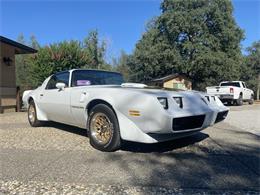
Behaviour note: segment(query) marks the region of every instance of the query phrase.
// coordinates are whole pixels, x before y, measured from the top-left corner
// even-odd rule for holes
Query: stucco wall
[[[186,90],[190,90],[192,89],[192,85],[190,81],[189,81],[183,77],[180,76],[180,77],[175,78],[171,80],[164,82],[163,87],[166,88],[177,88]]]
[[[172,88],[173,87],[173,83],[174,79],[164,82],[163,87],[166,88]]]

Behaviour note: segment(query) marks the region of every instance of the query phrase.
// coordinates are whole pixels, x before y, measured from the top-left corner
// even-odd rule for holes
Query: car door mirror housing
[[[66,87],[65,83],[59,82],[56,84],[56,88],[60,89],[58,90],[62,90]]]

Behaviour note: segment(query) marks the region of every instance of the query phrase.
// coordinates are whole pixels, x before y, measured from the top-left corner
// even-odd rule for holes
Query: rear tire
[[[36,107],[35,104],[33,100],[32,99],[29,103],[28,112],[27,111],[28,115],[28,119],[29,123],[32,127],[38,127],[43,125],[43,122],[38,120],[37,115]]]
[[[231,106],[232,104],[231,100],[230,102],[229,100],[227,103],[227,106]]]
[[[241,94],[237,100],[236,99],[236,104],[239,106],[243,105],[243,101],[242,96]]]
[[[90,142],[91,145],[95,148],[99,150],[107,152],[111,152],[116,150],[120,148],[121,144],[120,130],[119,127],[118,121],[116,115],[112,109],[108,106],[104,104],[98,104],[92,108],[89,114],[87,126],[88,128],[88,135]]]

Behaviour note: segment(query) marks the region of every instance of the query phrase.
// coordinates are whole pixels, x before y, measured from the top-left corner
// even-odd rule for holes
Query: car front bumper
[[[131,117],[125,114],[120,113],[118,114],[119,118],[121,135],[122,139],[139,142],[148,143],[154,143],[174,139],[181,137],[188,136],[200,131],[222,120],[224,120],[228,112],[228,108],[224,106],[218,98],[211,102],[207,102],[207,100],[203,100],[200,98],[194,98],[194,95],[191,99],[188,95],[186,95],[183,104],[183,108],[178,106],[176,103],[169,98],[169,109],[164,110],[164,109],[157,107],[150,107],[150,109],[143,110],[138,117]]]

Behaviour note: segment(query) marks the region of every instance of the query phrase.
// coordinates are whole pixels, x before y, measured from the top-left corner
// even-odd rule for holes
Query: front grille
[[[179,131],[191,129],[194,129],[202,127],[205,117],[205,115],[195,115],[197,116],[182,117],[178,118],[174,118],[173,120],[172,127],[173,131]]]
[[[225,119],[228,113],[228,111],[222,111],[224,112],[219,112],[217,115],[215,122],[216,123],[217,123]]]

